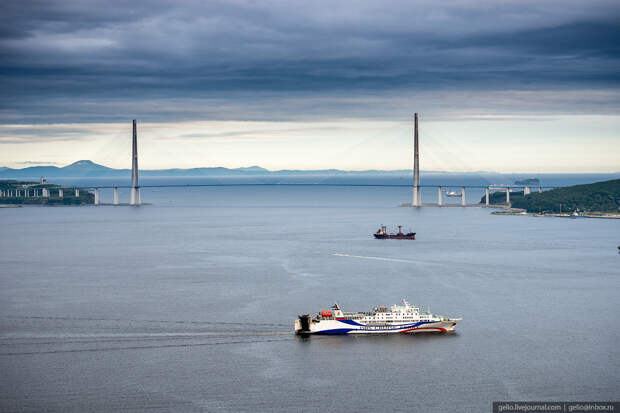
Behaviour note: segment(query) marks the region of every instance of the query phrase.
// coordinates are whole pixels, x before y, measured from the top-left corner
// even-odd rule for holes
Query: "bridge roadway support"
[[[510,189],[508,188],[506,188],[506,204],[509,205],[510,205]]]
[[[42,191],[42,196],[46,198],[49,197],[49,190],[47,188],[43,188]]]
[[[531,192],[530,188],[527,186],[525,186],[524,189],[524,195],[529,195]]]
[[[114,187],[113,192],[113,203],[114,205],[118,205],[119,203],[118,188],[116,187]]]
[[[135,205],[141,205],[141,200],[140,189],[138,186],[136,189],[136,196]]]
[[[62,199],[64,195],[64,192],[62,188],[59,188],[58,193],[59,198],[61,198]]]
[[[76,188],[75,191],[75,197],[79,197],[80,193],[79,189]]]
[[[94,205],[99,205],[99,190],[98,188],[94,188]]]
[[[539,193],[542,193],[542,187],[539,187],[538,190]]]
[[[489,189],[487,186],[485,189],[485,203],[488,207],[489,203]]]
[[[438,205],[441,206],[443,205],[442,198],[442,188],[440,187],[438,187]]]
[[[466,192],[465,187],[462,187],[461,198],[461,204],[462,206],[466,206]]]

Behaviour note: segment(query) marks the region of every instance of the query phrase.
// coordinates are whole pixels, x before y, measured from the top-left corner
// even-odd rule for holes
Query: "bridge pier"
[[[489,187],[486,187],[485,190],[485,203],[488,207],[489,203]]]
[[[442,198],[442,188],[440,187],[438,187],[438,206],[442,206],[443,205]]]
[[[75,196],[76,198],[80,196],[80,192],[78,188],[76,188],[75,191]]]
[[[527,186],[525,186],[524,189],[524,195],[529,195],[531,192],[530,188]]]
[[[59,198],[62,199],[64,194],[64,192],[62,188],[59,188],[58,193]]]
[[[508,188],[506,188],[506,204],[509,205],[510,205],[510,189]]]
[[[466,192],[465,187],[462,187],[461,190],[462,190],[461,195],[461,204],[462,206],[466,206]]]
[[[114,205],[118,205],[119,203],[118,188],[116,187],[114,187],[113,192],[113,203]]]
[[[99,190],[98,188],[94,188],[94,205],[99,205]]]
[[[542,187],[539,187],[538,190],[539,193],[542,193]]]
[[[49,190],[47,188],[43,188],[42,191],[42,196],[46,198],[49,197]]]
[[[130,205],[141,205],[140,188],[138,187],[132,187],[131,190],[131,194]],[[413,206],[417,206],[419,205],[415,205]]]

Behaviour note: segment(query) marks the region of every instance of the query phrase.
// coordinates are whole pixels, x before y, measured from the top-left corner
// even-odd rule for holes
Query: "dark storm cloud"
[[[140,113],[152,119],[246,118],[254,116],[266,118],[320,116],[321,109],[302,104],[316,98],[329,101],[322,111],[329,114],[335,106],[348,115],[365,116],[351,106],[356,96],[365,108],[364,99],[384,99],[437,91],[559,90],[614,89],[619,86],[619,3],[610,1],[579,2],[566,0],[542,2],[515,1],[499,2],[460,1],[447,4],[434,2],[256,2],[144,1],[131,3],[74,1],[3,2],[0,8],[0,85],[2,89],[1,121],[6,123],[56,119],[101,120],[125,119],[128,113]],[[278,105],[278,100],[300,99],[293,105]],[[251,105],[252,113],[242,111]]]

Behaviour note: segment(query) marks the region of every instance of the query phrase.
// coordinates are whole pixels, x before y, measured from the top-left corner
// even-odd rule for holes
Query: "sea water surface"
[[[495,216],[483,208],[398,208],[399,203],[410,202],[411,189],[397,187],[245,186],[153,189],[143,188],[142,199],[152,204],[139,207],[32,207],[0,209],[0,405],[1,411],[352,411],[486,412],[498,400],[620,400],[620,299],[620,220],[607,220]],[[346,311],[366,311],[377,305],[398,304],[402,298],[436,314],[464,318],[453,335],[336,336],[303,338],[292,335],[293,322],[298,314],[319,312],[337,302]],[[371,235],[382,224],[416,231],[418,240],[374,240]],[[436,192],[425,192],[430,203]]]

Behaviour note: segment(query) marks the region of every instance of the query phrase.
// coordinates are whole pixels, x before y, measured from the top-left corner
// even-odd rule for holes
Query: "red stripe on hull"
[[[411,331],[424,330],[437,330],[443,332],[447,332],[447,330],[443,328],[435,327],[422,327],[420,328],[414,328],[401,331],[400,333],[406,333]]]

